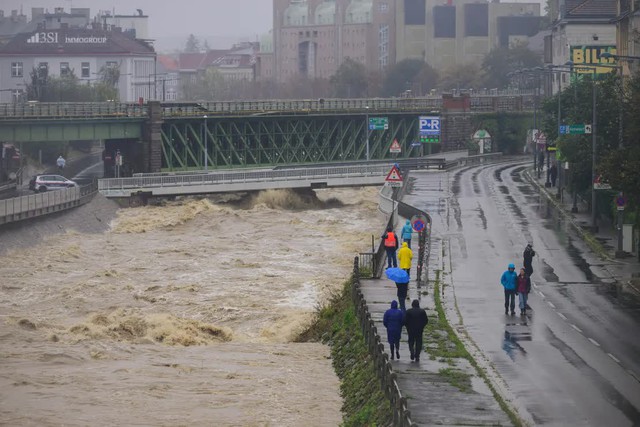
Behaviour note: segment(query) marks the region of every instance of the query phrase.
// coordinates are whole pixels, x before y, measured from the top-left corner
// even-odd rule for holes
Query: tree
[[[387,97],[390,96],[398,96],[407,90],[418,90],[419,96],[435,87],[438,77],[437,72],[430,66],[421,60],[415,59],[405,59],[390,67],[384,79],[382,90],[382,95]]]
[[[186,42],[185,48],[185,52],[192,52],[190,53],[200,52],[200,41],[193,35],[195,34],[190,34]]]
[[[207,39],[205,39],[203,45],[203,49],[206,53],[207,52],[210,50],[210,47],[208,43]]]
[[[542,66],[542,60],[539,55],[529,50],[527,46],[523,44],[518,44],[509,48],[498,47],[492,50],[485,56],[482,66],[484,73],[484,86],[488,88],[497,88],[502,89],[507,87],[510,82],[510,78],[508,74],[520,69],[527,68],[533,68]]]
[[[186,100],[215,100],[224,99],[226,89],[228,85],[226,83],[223,76],[217,69],[209,68],[203,73],[197,76],[194,82],[189,80],[183,85],[183,95]]]
[[[478,89],[482,87],[481,69],[477,65],[470,63],[451,66],[445,69],[442,73],[438,85],[439,88],[443,90],[464,89]]]
[[[365,65],[350,58],[347,58],[340,66],[335,73],[330,79],[331,86],[332,84],[334,96],[338,97],[355,98],[366,96],[367,91],[367,78]]]
[[[592,140],[591,135],[559,135],[557,111],[558,111],[558,93],[543,102],[540,127],[547,136],[547,140],[556,142],[556,146],[570,165],[570,171],[572,178],[569,182],[569,188],[574,191],[585,192],[592,187],[591,179],[592,169]],[[597,76],[596,89],[597,123],[596,127],[597,153],[597,169],[596,173],[605,175],[605,159],[618,150],[618,130],[620,107],[618,103],[617,89],[618,85],[617,77],[613,75]],[[585,76],[576,80],[560,94],[561,116],[561,124],[588,124],[592,122],[593,106],[593,82],[591,76]],[[627,111],[629,106],[623,106]]]
[[[73,70],[62,76],[58,77],[50,77],[46,67],[41,67],[31,72],[31,81],[27,86],[28,99],[43,102],[94,102],[118,99],[117,80],[113,84],[107,83],[104,80],[93,84],[83,82],[78,79]]]

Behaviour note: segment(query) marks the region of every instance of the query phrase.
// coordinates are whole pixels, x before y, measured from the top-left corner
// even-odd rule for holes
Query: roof
[[[616,0],[566,0],[564,18],[582,18],[586,17],[601,18],[608,18],[617,16],[617,9]]]
[[[180,53],[178,60],[178,63],[180,70],[195,70],[204,69],[211,64],[218,58],[225,55],[229,50],[210,50],[206,52],[198,52]]]
[[[119,32],[89,29],[60,29],[18,34],[5,45],[0,47],[0,55],[4,56],[11,55],[57,55],[85,55],[89,54],[102,55],[155,55],[153,47],[144,41],[128,37],[124,34]]]
[[[170,56],[166,55],[158,55],[157,57],[157,61],[161,67],[162,66],[166,71],[177,71],[179,68],[178,61],[174,58]]]

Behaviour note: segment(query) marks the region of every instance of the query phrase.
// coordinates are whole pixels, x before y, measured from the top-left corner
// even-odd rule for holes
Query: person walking
[[[399,262],[399,266],[402,270],[406,271],[409,276],[410,272],[413,254],[411,249],[408,246],[406,241],[402,243],[402,247],[398,250],[397,255]]]
[[[505,314],[509,314],[509,307],[511,311],[511,315],[515,315],[515,298],[517,282],[517,274],[515,271],[515,265],[512,263],[508,265],[508,269],[502,275],[500,280],[502,285],[504,289],[504,300]]]
[[[405,323],[408,335],[408,342],[411,360],[420,361],[420,354],[422,350],[422,345],[423,331],[428,322],[428,317],[426,311],[420,307],[419,300],[415,299],[412,302],[412,308],[406,311],[405,316]]]
[[[408,293],[408,282],[406,283],[399,282],[395,282],[397,289],[397,296],[399,303],[401,311],[404,313],[406,310],[405,300],[407,299]]]
[[[56,163],[59,171],[62,172],[66,164],[66,162],[62,155],[60,155],[57,159]]]
[[[388,268],[397,267],[397,263],[396,252],[398,248],[398,237],[391,226],[389,226],[386,231],[381,237],[383,240],[386,253],[387,256]]]
[[[550,178],[552,186],[555,187],[558,174],[558,169],[556,163],[555,163],[553,164],[552,164],[549,170]]]
[[[527,276],[524,268],[520,268],[520,273],[517,278],[517,285],[516,290],[518,294],[519,300],[520,315],[526,315],[528,295],[530,291],[531,285],[530,278]]]
[[[543,170],[544,166],[544,159],[545,161],[544,150],[543,152],[542,150],[538,152],[538,171],[540,172]]]
[[[399,347],[403,323],[404,323],[404,312],[398,309],[398,304],[395,300],[391,302],[391,308],[384,312],[383,323],[387,331],[387,336],[390,349],[391,360],[394,360],[394,351],[396,357],[400,359]]]
[[[534,251],[531,243],[528,243],[523,253],[523,267],[524,265],[526,275],[529,277],[532,275],[533,271],[532,262],[533,258],[536,254],[536,252]]]
[[[406,222],[402,229],[401,234],[403,241],[407,243],[408,247],[411,248],[411,244],[413,229],[411,225],[411,221],[410,220],[406,220]]]

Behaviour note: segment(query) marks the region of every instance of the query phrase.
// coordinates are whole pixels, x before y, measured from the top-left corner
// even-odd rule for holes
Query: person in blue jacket
[[[515,271],[515,265],[512,263],[508,265],[508,269],[502,275],[500,280],[504,290],[505,303],[504,304],[505,310],[505,314],[508,314],[510,307],[511,315],[515,315],[515,299],[517,284],[517,274]]]
[[[413,230],[410,220],[406,220],[406,222],[402,229],[401,234],[401,236],[403,240],[403,242],[407,242],[408,247],[411,248],[411,242]]]
[[[394,299],[391,303],[391,308],[384,313],[383,319],[383,323],[387,330],[387,335],[390,348],[391,359],[394,360],[394,349],[395,351],[395,355],[398,359],[400,358],[399,349],[402,328],[404,321],[404,314],[402,310],[398,309],[398,303]]]

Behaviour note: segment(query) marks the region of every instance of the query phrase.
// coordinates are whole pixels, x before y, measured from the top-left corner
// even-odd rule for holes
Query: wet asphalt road
[[[595,257],[532,184],[524,178],[525,162],[474,167],[448,172],[418,172],[412,174],[414,185],[403,201],[427,211],[433,218],[433,239],[441,239],[453,288],[466,331],[507,385],[507,395],[525,420],[532,424],[567,426],[579,425],[610,426],[640,425],[640,303],[638,297],[614,283],[609,272],[617,268],[616,264],[607,264]],[[522,264],[522,253],[527,242],[532,242],[537,255],[534,259],[533,287],[529,302],[534,310],[521,318],[516,302],[516,316],[505,315],[503,293],[499,278],[510,262],[515,263],[518,271]]]

